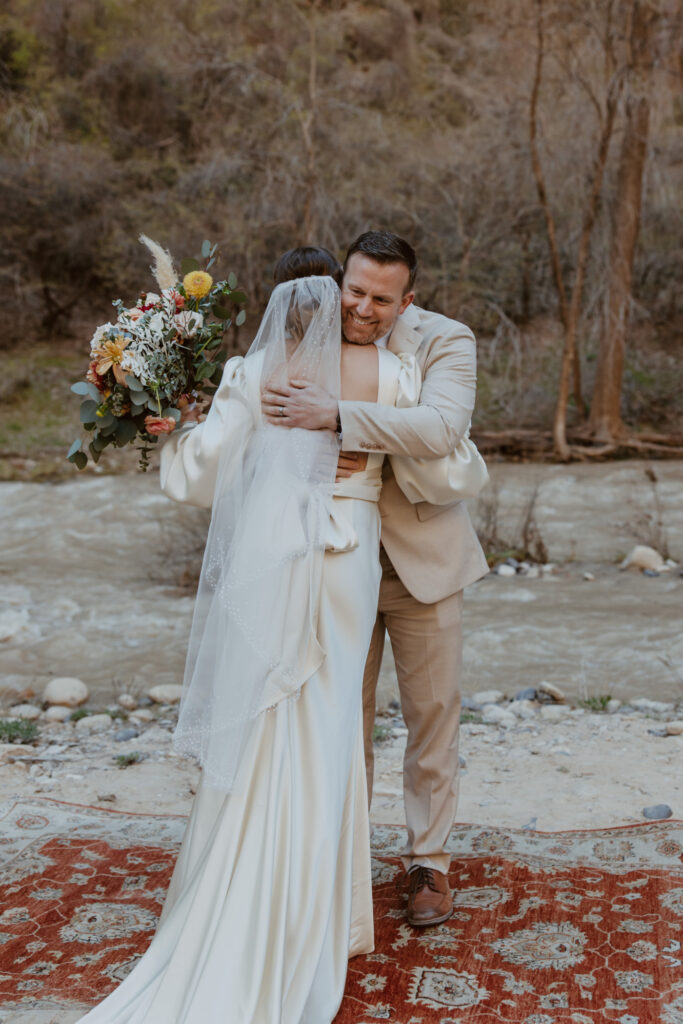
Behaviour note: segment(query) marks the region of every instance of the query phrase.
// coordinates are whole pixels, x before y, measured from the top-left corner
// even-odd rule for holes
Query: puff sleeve
[[[226,363],[222,379],[206,419],[202,422],[185,424],[167,438],[161,451],[160,472],[161,490],[175,501],[207,508],[212,506],[220,456],[226,445],[236,452],[242,450],[256,421],[247,396],[247,378],[243,357],[234,357]]]

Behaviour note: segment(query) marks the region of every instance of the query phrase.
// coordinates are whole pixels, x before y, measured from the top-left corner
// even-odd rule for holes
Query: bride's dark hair
[[[331,276],[340,288],[342,281],[343,273],[342,266],[333,254],[325,248],[312,246],[302,246],[288,250],[276,262],[273,274],[274,284],[279,284],[296,279],[311,276]]]

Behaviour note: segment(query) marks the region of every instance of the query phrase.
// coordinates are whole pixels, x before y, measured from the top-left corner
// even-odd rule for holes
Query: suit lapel
[[[419,316],[412,302],[398,318],[387,344],[387,349],[395,354],[402,353],[415,354],[423,339],[417,330],[419,323]]]

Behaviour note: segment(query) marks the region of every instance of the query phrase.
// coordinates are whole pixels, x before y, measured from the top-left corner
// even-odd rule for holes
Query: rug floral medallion
[[[670,821],[594,831],[539,833],[458,824],[450,836],[454,914],[447,923],[426,929],[411,928],[405,920],[406,878],[398,855],[405,841],[405,829],[377,825],[373,831],[373,884],[376,938],[374,953],[350,960],[345,999],[334,1024],[558,1024],[600,1024],[683,1024],[683,822]],[[128,814],[37,798],[0,804],[0,1024],[70,1024],[111,990],[130,970],[153,936],[185,825],[183,817]]]

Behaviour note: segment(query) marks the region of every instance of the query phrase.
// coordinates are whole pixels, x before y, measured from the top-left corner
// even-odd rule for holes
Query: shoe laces
[[[410,890],[413,894],[426,886],[433,892],[438,892],[438,890],[434,876],[434,870],[420,865],[414,868],[410,872]]]

